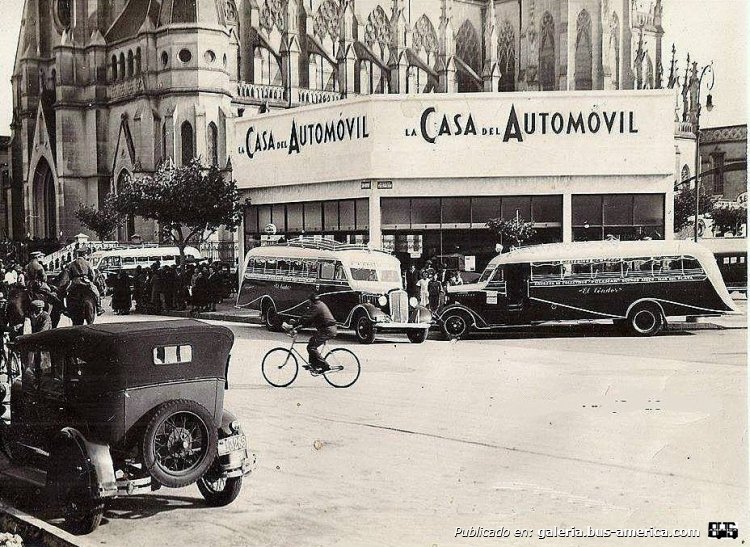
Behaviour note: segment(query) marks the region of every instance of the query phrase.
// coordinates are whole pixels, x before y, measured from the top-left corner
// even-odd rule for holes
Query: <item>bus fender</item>
[[[666,317],[664,309],[662,305],[658,300],[644,298],[635,301],[629,305],[625,314],[625,317],[628,318],[633,308],[638,305],[646,303],[656,305],[660,310],[662,314],[662,317]]]
[[[454,311],[460,311],[465,313],[469,315],[472,319],[474,326],[480,326],[479,323],[485,324],[485,322],[472,310],[460,304],[456,304],[454,303],[444,308],[440,311],[440,315],[437,317],[438,321],[442,321],[444,316]]]
[[[372,323],[377,322],[379,318],[385,317],[388,318],[389,316],[375,306],[369,303],[364,303],[358,305],[352,309],[344,326],[348,328],[354,324],[355,318],[364,313]]]
[[[54,439],[50,453],[51,462],[54,466],[54,460],[61,450],[78,450],[88,466],[89,487],[94,494],[99,497],[110,497],[117,494],[117,489],[114,465],[111,455],[109,445],[90,441],[86,439],[80,431],[71,427],[66,427],[61,430]]]

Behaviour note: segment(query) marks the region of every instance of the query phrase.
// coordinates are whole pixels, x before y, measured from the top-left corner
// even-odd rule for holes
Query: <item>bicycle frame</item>
[[[292,338],[291,345],[289,348],[289,354],[293,354],[300,359],[301,359],[305,366],[310,366],[309,362],[303,354],[298,350],[295,347],[298,337],[298,333],[294,331],[294,334],[287,334]],[[320,355],[325,355],[324,349],[327,349],[327,343],[325,343],[319,347]]]

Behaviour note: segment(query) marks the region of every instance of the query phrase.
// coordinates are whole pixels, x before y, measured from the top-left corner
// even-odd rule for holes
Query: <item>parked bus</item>
[[[373,343],[378,332],[405,333],[411,342],[420,343],[426,339],[431,323],[431,313],[403,290],[399,260],[386,252],[369,250],[366,246],[340,244],[327,240],[315,240],[311,238],[298,238],[285,243],[258,247],[247,252],[236,306],[260,310],[265,326],[270,330],[278,330],[283,320],[300,318],[306,310],[311,292],[316,292],[329,307],[340,327],[353,328],[360,343]]]
[[[523,248],[499,255],[490,262],[477,283],[448,288],[448,303],[439,311],[438,322],[445,336],[458,339],[473,330],[486,331],[504,327],[530,325],[554,321],[609,320],[621,325],[627,325],[635,335],[647,336],[658,334],[670,316],[710,316],[736,311],[713,256],[709,250],[689,241],[600,241],[563,244],[547,244]]]
[[[748,273],[747,254],[748,238],[727,238],[708,238],[699,240],[699,243],[713,252],[715,258],[723,279],[727,287],[730,292],[735,291],[746,292]]]
[[[124,270],[131,274],[140,265],[143,269],[151,267],[156,261],[162,266],[175,266],[179,258],[179,249],[175,247],[132,247],[120,249],[93,252],[89,260],[92,266],[106,275]],[[188,260],[195,261],[203,260],[199,250],[192,247],[185,247],[185,255]]]

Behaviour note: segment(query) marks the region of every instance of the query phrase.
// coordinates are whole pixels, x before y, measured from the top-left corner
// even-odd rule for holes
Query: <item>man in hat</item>
[[[45,310],[45,303],[41,300],[35,300],[31,302],[31,314],[30,318],[31,328],[31,332],[34,333],[50,330],[52,329],[52,323],[50,315]]]
[[[337,334],[336,321],[327,305],[321,301],[318,293],[312,293],[309,298],[310,304],[308,311],[300,320],[297,327],[312,327],[316,328],[316,333],[311,337],[307,346],[310,366],[314,372],[321,373],[328,371],[330,367],[325,361],[320,351],[320,347],[324,345],[327,340],[335,338]],[[283,328],[288,331],[292,326],[284,323]]]
[[[76,258],[66,268],[71,281],[67,291],[70,293],[70,289],[75,285],[86,285],[96,297],[97,316],[104,314],[101,304],[101,300],[100,293],[95,283],[95,276],[93,268],[86,259],[86,251],[83,247],[76,249]]]
[[[25,279],[28,286],[32,288],[32,285],[41,285],[42,283],[46,283],[46,274],[45,269],[40,260],[45,254],[40,251],[35,251],[30,254],[30,260],[27,265],[25,271]]]

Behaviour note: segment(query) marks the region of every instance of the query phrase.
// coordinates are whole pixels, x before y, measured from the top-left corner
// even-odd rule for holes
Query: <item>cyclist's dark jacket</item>
[[[320,332],[325,332],[329,330],[334,330],[335,332],[336,321],[327,305],[321,301],[314,301],[311,304],[306,314],[301,319],[299,325],[301,327],[314,327]]]

